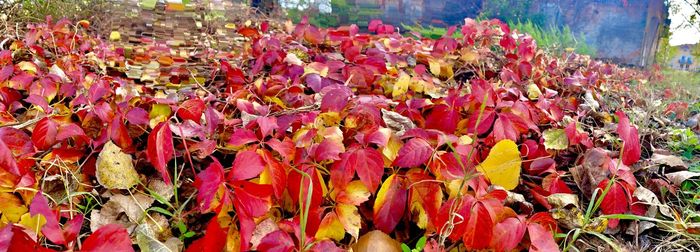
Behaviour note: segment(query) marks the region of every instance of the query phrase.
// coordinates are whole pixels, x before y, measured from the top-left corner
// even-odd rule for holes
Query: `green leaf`
[[[569,144],[568,138],[564,129],[548,129],[543,132],[544,144],[546,149],[563,150],[567,148]]]
[[[174,216],[174,214],[167,210],[160,207],[152,207],[147,210],[152,211],[153,211],[166,215],[170,217]]]
[[[141,8],[147,10],[151,10],[155,9],[155,6],[157,2],[157,0],[141,0],[140,4]]]
[[[182,234],[186,233],[187,229],[187,228],[184,223],[180,221],[176,225],[180,233]]]
[[[172,204],[162,196],[155,191],[148,188],[145,188],[154,199],[162,204],[166,205],[171,208],[173,208]]]
[[[402,242],[401,247],[403,252],[411,252],[411,250],[409,246],[407,244],[403,243]]]
[[[426,243],[428,237],[424,236],[417,241],[416,246],[416,250],[421,251],[422,251]]]

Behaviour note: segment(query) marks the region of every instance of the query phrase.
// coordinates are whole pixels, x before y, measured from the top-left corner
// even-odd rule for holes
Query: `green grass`
[[[697,98],[700,91],[700,73],[687,71],[683,71],[671,69],[665,69],[661,71],[665,77],[654,85],[662,89],[669,88],[675,91],[684,90],[688,92],[688,98],[692,99]]]
[[[536,41],[538,46],[552,53],[559,54],[569,49],[573,49],[576,53],[594,56],[596,55],[596,48],[586,43],[583,34],[577,35],[572,32],[568,26],[560,27],[553,27],[545,28],[536,24],[529,20],[523,22],[519,21],[515,22],[508,22],[512,30],[517,30],[521,33],[525,33],[530,35]]]

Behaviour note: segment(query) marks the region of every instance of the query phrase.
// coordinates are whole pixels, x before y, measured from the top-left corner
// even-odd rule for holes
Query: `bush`
[[[519,33],[528,34],[536,41],[539,47],[550,53],[560,54],[568,50],[572,50],[579,54],[595,56],[596,50],[593,46],[586,44],[583,35],[576,36],[567,25],[562,28],[552,27],[546,29],[529,20],[525,22],[510,22],[509,25],[512,30],[518,30]],[[446,31],[445,28],[430,26],[426,27],[418,24],[412,26],[403,24],[403,28],[409,31],[418,32],[423,37],[434,39],[441,38]],[[460,34],[455,34],[455,36],[460,36]]]
[[[46,16],[51,16],[56,19],[64,18],[68,18],[72,20],[80,20],[84,19],[89,20],[93,19],[97,16],[104,12],[105,7],[109,6],[110,2],[106,0],[63,0],[59,1],[51,0],[14,0],[16,1],[10,1],[19,7],[12,18],[16,21],[29,22],[40,22],[44,21]]]

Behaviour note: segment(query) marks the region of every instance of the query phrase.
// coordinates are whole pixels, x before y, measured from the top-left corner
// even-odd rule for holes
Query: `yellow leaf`
[[[263,99],[267,102],[270,103],[274,103],[279,106],[283,109],[286,109],[287,107],[286,105],[280,98],[276,97],[267,97],[267,96]]]
[[[429,62],[429,66],[431,73],[432,73],[436,76],[440,77],[449,78],[453,76],[453,67],[452,65],[436,59],[430,59]]]
[[[224,251],[241,251],[241,237],[240,233],[237,228],[236,225],[231,225],[229,226],[229,230],[227,233],[226,246],[226,250]]]
[[[406,93],[407,90],[410,83],[410,76],[404,73],[401,73],[399,77],[397,82],[394,84],[392,93],[392,97],[398,97]]]
[[[449,199],[453,199],[456,198],[461,185],[462,185],[462,179],[455,179],[447,182],[446,187]],[[462,190],[462,195],[467,192],[466,188],[468,188],[465,186],[461,188]]]
[[[428,83],[425,81],[421,80],[419,81],[411,81],[409,86],[410,90],[411,90],[417,93],[423,93]]]
[[[317,128],[316,136],[315,138],[317,142],[320,142],[327,139],[338,145],[338,147],[344,150],[345,148],[343,141],[344,140],[343,133],[339,126],[334,126],[330,127],[321,127]]]
[[[472,143],[473,143],[473,139],[466,135],[463,135],[459,137],[458,142],[459,144],[464,145],[468,145]]]
[[[436,76],[440,76],[441,72],[440,62],[434,59],[430,59],[429,62],[429,67],[432,74]]]
[[[14,223],[18,222],[23,214],[27,213],[28,209],[27,208],[18,197],[11,193],[0,193],[0,213],[2,213],[2,223],[12,222]]]
[[[324,198],[328,193],[328,189],[327,184],[329,183],[326,183],[320,171],[321,170],[316,169],[316,172],[315,172],[321,187],[322,195],[324,195]],[[343,151],[344,153],[344,150]]]
[[[351,204],[359,206],[362,203],[368,200],[370,196],[370,193],[368,189],[362,181],[356,180],[347,184],[344,190],[338,192],[335,196],[335,201],[339,203]]]
[[[162,122],[166,121],[172,112],[172,111],[169,105],[165,104],[154,104],[151,109],[149,116],[150,120],[149,125],[153,128],[161,122]]]
[[[109,36],[109,40],[112,41],[119,41],[121,40],[121,36],[119,32],[117,31],[112,31]]]
[[[567,149],[569,144],[568,137],[564,129],[547,129],[542,133],[544,140],[544,145],[546,149],[563,150]]]
[[[475,49],[464,48],[461,52],[461,60],[462,60],[468,63],[473,64],[478,62],[479,56],[478,51],[474,50]]]
[[[356,239],[358,238],[361,225],[361,217],[358,210],[356,206],[352,205],[344,204],[338,204],[335,209],[340,221],[344,228],[350,235]]]
[[[420,203],[415,203],[411,205],[411,209],[410,209],[412,213],[417,213],[415,219],[416,217],[415,221],[417,226],[422,229],[426,229],[427,228],[428,220],[426,211]]]
[[[376,217],[377,212],[380,211],[381,207],[382,206],[388,201],[387,196],[395,187],[394,183],[399,183],[393,180],[397,179],[396,178],[396,174],[392,174],[383,182],[376,196],[373,208]]]
[[[312,62],[310,63],[304,67],[304,75],[311,74],[313,73],[318,74],[322,77],[326,77],[328,75],[329,71],[329,67],[325,64],[317,62]]]
[[[505,190],[512,190],[518,185],[520,176],[521,164],[521,157],[516,143],[511,140],[501,140],[491,149],[488,156],[477,168],[477,170],[483,173],[491,182],[491,184],[502,186]]]
[[[121,148],[116,145],[111,141],[108,141],[104,146],[97,159],[96,170],[96,176],[99,183],[109,189],[127,189],[139,183],[139,176],[134,167],[131,155],[124,153]]]
[[[397,156],[400,149],[403,145],[403,142],[394,135],[392,134],[386,146],[382,147],[381,150],[382,153],[384,158],[384,162],[386,167],[390,167],[393,162]]]
[[[35,63],[28,61],[24,61],[17,63],[17,67],[21,70],[28,73],[35,74],[38,72],[38,67]]]
[[[315,235],[316,240],[322,240],[328,238],[338,241],[342,240],[344,236],[345,232],[343,224],[340,221],[338,217],[335,212],[329,212],[323,219],[320,224],[318,230]]]
[[[315,125],[319,128],[321,127],[319,126],[325,127],[329,127],[338,126],[342,120],[338,112],[334,112],[330,111],[332,112],[326,112],[319,114],[316,118]]]
[[[537,100],[542,94],[542,93],[537,85],[533,83],[531,83],[528,87],[527,91],[528,93],[528,98],[531,100]]]
[[[41,232],[39,232],[46,222],[46,218],[42,215],[41,214],[37,214],[33,217],[29,214],[31,213],[26,213],[21,216],[21,221],[20,219],[19,224],[30,230],[34,231],[34,232],[38,234]]]

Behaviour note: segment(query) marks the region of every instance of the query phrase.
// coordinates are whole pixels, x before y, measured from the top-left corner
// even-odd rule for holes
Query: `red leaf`
[[[194,252],[217,251],[222,251],[226,244],[227,236],[227,232],[220,225],[216,218],[210,220],[205,231],[205,235],[201,238],[195,241],[187,248],[186,252]]]
[[[191,120],[197,123],[199,123],[202,115],[205,109],[205,102],[198,98],[190,99],[185,101],[181,104],[176,112],[177,116],[185,120]]]
[[[255,37],[259,36],[259,32],[257,29],[250,27],[243,27],[237,30],[238,33],[246,37],[252,38]]]
[[[72,137],[84,137],[86,136],[82,128],[78,125],[74,123],[69,123],[65,124],[62,124],[59,126],[56,138],[57,141],[62,141]]]
[[[161,174],[166,184],[171,184],[171,180],[167,168],[167,163],[173,158],[174,154],[172,134],[167,122],[160,122],[149,135],[147,146],[147,157],[153,165]]]
[[[242,211],[246,216],[255,217],[261,216],[267,213],[270,208],[270,196],[273,194],[271,185],[264,185],[246,181],[237,181],[237,182],[230,184],[234,191],[234,206],[239,212]]]
[[[121,224],[107,224],[98,229],[83,242],[82,247],[82,251],[133,251],[131,240],[127,231]]]
[[[322,240],[324,241],[319,241],[315,242],[314,246],[308,251],[312,252],[342,252],[347,251],[338,247],[333,241],[329,240]]]
[[[18,226],[11,224],[7,224],[0,232],[0,251],[24,251],[43,252],[56,251],[51,249],[45,248],[38,244],[37,241],[32,238]]]
[[[465,232],[462,238],[462,240],[467,248],[476,249],[484,249],[488,247],[492,239],[494,224],[494,216],[492,216],[488,207],[490,207],[483,202],[477,201],[472,206],[467,216],[465,216],[466,221]]]
[[[497,251],[511,251],[517,247],[524,237],[527,226],[523,221],[516,217],[510,217],[500,222],[495,225],[493,231],[493,235],[490,246]]]
[[[311,210],[312,208],[320,206],[323,196],[322,183],[319,178],[319,172],[313,166],[305,165],[300,170],[309,175],[312,181],[295,170],[291,171],[288,175],[288,187],[287,189],[294,203],[299,202],[300,194],[302,197],[302,203],[306,205],[306,196],[310,187],[312,187],[312,197],[309,205]]]
[[[419,166],[423,164],[428,160],[431,155],[433,150],[429,143],[425,140],[420,138],[411,138],[405,145],[401,147],[396,158],[393,163],[394,166],[405,167],[415,167]]]
[[[41,192],[38,192],[33,199],[30,205],[30,213],[32,217],[37,216],[35,215],[40,214],[44,216],[46,220],[46,224],[42,227],[41,232],[51,241],[56,244],[65,245],[66,241],[63,235],[62,230],[56,216],[53,212],[49,207],[48,202]]]
[[[572,121],[565,129],[565,131],[569,140],[569,145],[571,146],[576,145],[580,143],[587,147],[592,148],[593,144],[587,133],[583,132],[578,132],[578,130],[576,126],[578,122]]]
[[[541,225],[546,228],[549,232],[559,232],[558,226],[557,224],[557,220],[555,220],[549,212],[539,212],[534,214],[529,218],[528,223],[536,223]]]
[[[5,170],[15,175],[20,176],[20,171],[15,160],[15,158],[12,152],[1,138],[0,141],[0,167]]]
[[[376,19],[374,19],[369,22],[368,29],[371,32],[376,32],[379,26],[383,24],[382,20]]]
[[[281,162],[274,158],[271,152],[267,150],[264,151],[263,159],[266,164],[270,174],[274,194],[277,199],[282,199],[285,190],[287,185],[287,172],[289,169]]]
[[[318,144],[312,153],[311,157],[318,162],[326,160],[339,160],[340,158],[339,154],[345,151],[343,146],[329,139],[325,139],[319,144]]]
[[[250,143],[257,142],[258,140],[257,136],[255,134],[252,130],[246,129],[236,129],[231,136],[231,137],[228,142],[228,144],[232,145],[235,147],[241,147],[245,145]]]
[[[224,171],[222,166],[218,161],[214,160],[208,167],[197,175],[194,185],[198,189],[197,199],[200,205],[200,209],[203,211],[208,210],[212,201],[216,195],[217,192],[223,183],[224,181]]]
[[[19,156],[28,154],[34,152],[34,146],[32,145],[31,138],[24,131],[10,127],[4,127],[0,129],[0,141],[4,142],[10,150],[14,156]]]
[[[35,94],[31,94],[30,96],[25,99],[24,100],[29,103],[36,106],[41,108],[44,112],[49,113],[51,113],[53,110],[49,105],[46,99],[42,96]]]
[[[426,119],[426,123],[425,127],[428,129],[435,129],[443,131],[445,133],[451,134],[454,133],[458,125],[458,121],[460,120],[459,111],[452,109],[448,106],[443,104],[441,104],[434,107],[431,112]]]
[[[552,173],[556,172],[556,164],[554,159],[547,157],[543,158],[539,158],[532,161],[529,166],[529,169],[526,170],[529,174],[534,175],[541,175],[547,173]]]
[[[82,214],[78,214],[72,219],[66,222],[64,226],[63,237],[64,235],[66,242],[71,242],[75,240],[78,236],[82,226],[84,220],[84,216]]]
[[[541,225],[536,223],[530,223],[527,228],[530,239],[530,246],[529,251],[541,251],[545,252],[554,251],[559,251],[558,246],[554,240],[552,233],[547,229]]]
[[[379,186],[384,170],[384,164],[382,154],[374,148],[361,148],[343,154],[341,160],[336,162],[331,171],[331,178],[335,186],[342,188],[352,180],[352,179],[356,171],[360,179],[367,187],[371,193],[375,192]]]
[[[4,82],[5,81],[12,75],[14,68],[14,66],[10,64],[10,65],[5,66],[1,69],[0,70],[0,82]]]
[[[352,96],[353,93],[346,86],[337,85],[333,86],[330,86],[323,89],[325,93],[323,96],[320,107],[322,112],[340,112],[344,109],[348,102],[348,98]],[[324,90],[331,89],[328,91]]]
[[[58,127],[58,123],[47,117],[40,120],[36,125],[32,133],[32,141],[37,149],[42,150],[46,150],[53,146],[57,141]]]
[[[436,226],[441,227],[445,225],[448,221],[450,217],[451,210],[456,203],[455,199],[450,199],[442,205],[436,218]],[[464,218],[468,217],[468,212],[475,201],[474,197],[468,194],[462,197],[462,202],[459,207],[455,212]],[[456,241],[462,237],[465,233],[466,221],[462,221],[457,223],[456,222],[452,232],[449,237],[452,241]]]
[[[552,194],[559,193],[565,193],[569,194],[573,193],[571,190],[565,183],[561,178],[560,174],[555,172],[550,174],[544,178],[542,183],[542,187],[550,193]]]
[[[497,142],[505,139],[509,139],[517,142],[518,134],[514,127],[512,120],[504,114],[499,114],[498,118],[496,119],[494,124],[492,133],[495,138],[496,143]]]
[[[268,234],[261,239],[260,243],[257,247],[257,251],[293,251],[295,247],[295,244],[291,237],[285,232],[281,230],[277,230]]]
[[[109,133],[110,131],[110,137],[116,145],[123,149],[128,149],[132,148],[132,139],[129,135],[128,129],[124,123],[122,123],[122,119],[118,117],[115,117],[110,126]]]
[[[126,114],[126,118],[129,122],[134,124],[145,125],[149,123],[149,117],[148,112],[143,109],[139,107],[134,107]]]
[[[282,156],[284,160],[289,161],[293,160],[296,152],[296,149],[294,143],[288,138],[284,139],[284,141],[281,141],[273,138],[266,142],[267,146],[268,145],[281,156]]]
[[[419,207],[423,209],[428,218],[428,224],[435,226],[435,219],[441,206],[443,196],[443,192],[440,186],[440,183],[435,181],[435,178],[429,175],[428,172],[421,169],[413,169],[406,173],[406,175],[411,185],[412,185],[409,190],[409,208],[412,212]]]
[[[635,163],[640,159],[641,153],[641,148],[639,140],[638,132],[637,128],[631,125],[629,120],[625,114],[621,111],[619,111],[615,114],[619,117],[619,124],[618,122],[617,132],[623,141],[623,149],[621,155],[623,164],[627,165],[631,165]]]
[[[258,117],[256,121],[260,129],[261,133],[262,136],[265,137],[271,135],[273,132],[273,130],[277,130],[279,127],[277,123],[277,118],[275,117]]]
[[[246,180],[257,176],[263,171],[265,164],[260,156],[257,152],[253,151],[244,151],[236,154],[236,157],[233,163],[233,167],[228,175],[228,180],[233,181]]]
[[[385,180],[377,194],[373,209],[374,223],[376,228],[386,233],[391,233],[392,231],[402,218],[406,207],[407,197],[407,191],[400,178],[395,175],[397,174],[393,174]]]
[[[602,214],[619,214],[626,213],[629,209],[631,198],[630,193],[627,189],[622,183],[627,183],[623,181],[615,181],[611,186],[608,192],[603,199],[600,206]],[[619,219],[610,219],[607,225],[611,228],[615,228],[619,223]],[[609,181],[608,179],[604,179],[598,186],[602,191],[606,188]]]

